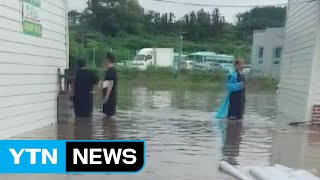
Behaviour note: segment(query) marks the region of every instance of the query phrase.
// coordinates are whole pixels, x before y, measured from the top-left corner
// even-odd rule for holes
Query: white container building
[[[278,80],[280,77],[280,70],[281,56],[283,47],[284,39],[284,28],[268,28],[264,30],[253,30],[253,40],[251,58],[251,72],[252,76],[257,77],[271,78]]]
[[[281,78],[279,86],[279,109],[282,115],[284,116],[283,121],[294,122],[300,121],[298,122],[310,121],[313,113],[313,105],[320,105],[320,12],[320,1],[289,0],[287,10],[287,16],[285,32],[285,38],[284,49],[281,66]]]
[[[67,4],[65,0],[2,0],[0,2],[0,104],[0,139],[5,138],[42,127],[57,122],[57,97],[59,89],[58,83],[57,68],[64,70],[68,65],[68,47]]]

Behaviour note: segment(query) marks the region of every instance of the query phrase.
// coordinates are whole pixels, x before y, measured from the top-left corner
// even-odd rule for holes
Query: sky
[[[151,10],[156,11],[162,13],[167,13],[172,12],[179,18],[191,11],[196,11],[202,8],[206,11],[211,11],[216,7],[207,7],[195,6],[176,4],[160,2],[149,0],[138,0],[141,6],[146,10]],[[239,6],[247,5],[251,6],[252,5],[273,5],[278,4],[287,3],[288,0],[170,0],[177,2],[184,2],[200,4],[224,5],[241,5]],[[250,10],[250,8],[236,7],[238,8],[232,7],[222,7],[218,9],[220,9],[221,13],[225,17],[228,22],[233,23],[236,21],[236,15],[240,13],[245,11]],[[87,0],[68,0],[69,10],[76,10],[81,11],[85,8],[87,4],[86,5]]]

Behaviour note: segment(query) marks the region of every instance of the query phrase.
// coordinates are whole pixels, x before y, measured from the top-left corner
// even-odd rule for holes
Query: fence
[[[111,52],[116,56],[117,62],[121,63],[121,62],[133,60],[136,54],[137,54],[137,50],[121,49],[103,48],[105,49],[91,48],[85,48],[77,47],[71,50],[70,51],[70,68],[73,69],[77,65],[75,64],[78,58],[83,58],[87,60],[89,66],[93,68],[99,67],[103,67],[103,59],[104,59],[107,52]]]
[[[73,108],[71,89],[73,78],[70,73],[69,69],[66,69],[63,74],[59,68],[58,70],[58,75],[59,89],[59,93],[57,99],[57,119],[59,123],[62,122],[73,122],[74,117]]]

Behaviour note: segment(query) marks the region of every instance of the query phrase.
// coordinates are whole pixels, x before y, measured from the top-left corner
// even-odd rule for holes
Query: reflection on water
[[[315,159],[316,155],[308,155],[308,151],[318,154],[320,145],[320,136],[309,137],[302,133],[295,136],[273,132],[276,126],[277,99],[274,94],[248,94],[246,112],[244,121],[240,123],[231,123],[214,120],[212,113],[223,97],[223,93],[209,90],[189,90],[185,89],[165,90],[151,90],[145,87],[119,87],[119,100],[117,120],[105,119],[101,113],[101,98],[97,95],[95,107],[94,117],[90,119],[76,119],[74,124],[61,124],[56,127],[48,127],[38,131],[23,135],[17,138],[45,139],[49,138],[68,139],[147,139],[147,163],[145,169],[140,174],[132,176],[108,176],[108,179],[152,179],[157,180],[170,179],[231,179],[225,175],[218,173],[217,163],[221,160],[225,160],[232,164],[247,166],[256,165],[265,165],[280,163],[293,167],[304,167],[320,169],[320,160]],[[106,176],[56,176],[52,175],[44,178],[49,179],[87,179],[93,177],[97,179],[105,179]],[[10,178],[22,179],[22,176],[9,176]],[[312,159],[312,163],[307,163]]]
[[[224,138],[224,141],[222,149],[222,153],[225,158],[224,160],[233,165],[239,165],[239,164],[236,159],[240,154],[240,147],[242,136],[243,130],[242,126],[242,122],[223,122],[221,123],[226,123],[226,127],[224,131],[225,131],[223,138]]]
[[[74,124],[74,134],[73,139],[78,140],[88,140],[92,139],[93,132],[93,119],[89,118],[76,118]]]
[[[92,118],[76,118],[73,124],[71,123],[66,123],[60,124],[56,127],[57,129],[57,139],[65,140],[66,139],[71,140],[69,139],[80,140],[105,139],[111,139],[109,140],[119,139],[117,133],[117,122],[115,119],[103,117],[101,114],[100,117],[96,116]]]
[[[272,149],[272,155],[270,158],[271,163],[274,164],[280,163],[286,166],[298,168],[302,168],[303,166],[304,156],[306,148],[306,135],[303,133],[298,133],[294,134],[290,133],[276,133],[278,134],[274,134]]]

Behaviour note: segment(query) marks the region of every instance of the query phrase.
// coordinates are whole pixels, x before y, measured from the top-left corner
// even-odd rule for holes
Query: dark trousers
[[[75,95],[73,98],[74,110],[76,117],[88,117],[92,116],[93,108],[93,98],[92,94],[87,94],[83,95]]]
[[[243,116],[245,108],[245,98],[241,91],[233,93],[232,93],[230,97],[230,102],[228,112],[228,118],[231,119],[238,120],[243,119]]]
[[[112,100],[107,101],[109,102],[103,104],[103,112],[106,116],[111,117],[116,115],[116,102]]]

